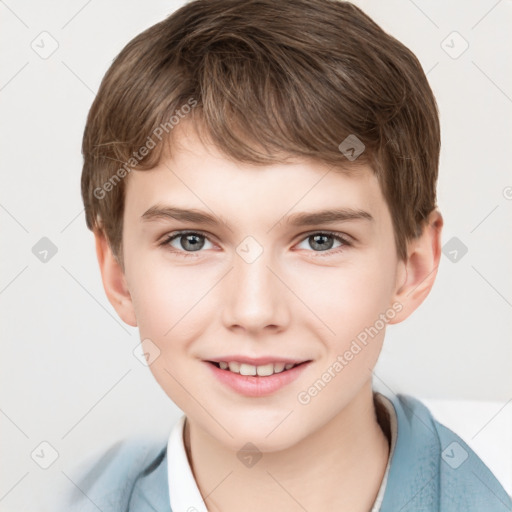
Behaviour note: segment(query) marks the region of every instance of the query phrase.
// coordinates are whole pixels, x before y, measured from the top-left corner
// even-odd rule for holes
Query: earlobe
[[[105,236],[101,231],[94,231],[96,248],[96,252],[101,274],[103,285],[107,296],[110,302],[122,320],[129,325],[136,327],[137,325],[132,299],[127,284],[125,276],[120,264],[115,257]]]
[[[400,275],[401,282],[397,282],[397,288],[395,293],[394,300],[402,305],[401,311],[388,323],[399,323],[412,314],[427,297],[434,284],[441,255],[441,235],[443,223],[443,219],[440,213],[436,208],[430,215],[421,235],[409,243],[407,261],[401,262],[402,268]]]

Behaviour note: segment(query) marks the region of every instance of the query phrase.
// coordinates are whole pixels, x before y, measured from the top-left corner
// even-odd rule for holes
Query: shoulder
[[[67,496],[65,506],[62,510],[69,512],[97,512],[98,508],[104,512],[129,510],[133,492],[137,482],[161,464],[166,454],[166,440],[149,440],[142,438],[129,438],[117,442],[102,452],[99,457],[82,462],[74,468],[72,475],[67,475],[73,489]]]
[[[433,503],[437,502],[438,510],[445,511],[455,510],[495,512],[512,510],[512,500],[503,487],[486,465],[461,437],[435,419],[428,408],[419,400],[411,396],[400,394],[389,398],[392,402],[397,413],[398,425],[398,437],[397,442],[402,448],[399,463],[409,464],[410,469],[431,478],[430,483],[424,482],[430,489],[429,501]],[[420,457],[415,461],[405,461],[408,452]],[[415,465],[423,464],[424,468],[414,468]]]

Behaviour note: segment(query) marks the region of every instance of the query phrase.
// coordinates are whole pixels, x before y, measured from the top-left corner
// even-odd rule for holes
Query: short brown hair
[[[81,185],[88,229],[103,231],[114,253],[122,263],[122,234],[125,188],[124,178],[131,169],[142,170],[157,166],[165,146],[172,154],[172,119],[186,118],[203,127],[209,139],[228,157],[241,162],[261,164],[283,161],[282,155],[305,157],[332,164],[343,171],[367,162],[377,177],[392,217],[398,256],[405,260],[407,241],[419,235],[429,214],[436,206],[436,190],[440,145],[440,129],[436,102],[419,61],[409,49],[384,31],[352,3],[333,0],[196,0],[184,5],[164,20],[145,30],[126,45],[106,73],[88,115],[82,146],[84,161]],[[338,148],[349,135],[364,143],[364,152],[353,162]],[[165,137],[154,136],[165,130]]]

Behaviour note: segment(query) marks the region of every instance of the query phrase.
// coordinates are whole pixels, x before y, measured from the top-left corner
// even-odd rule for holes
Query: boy
[[[411,52],[350,3],[327,0],[200,0],[191,2],[129,42],[108,70],[89,114],[84,135],[82,189],[88,227],[93,230],[104,289],[121,319],[138,328],[153,376],[184,414],[173,428],[166,446],[123,442],[115,446],[78,482],[77,510],[128,511],[382,511],[511,511],[512,501],[490,471],[462,439],[434,419],[422,403],[408,395],[385,396],[372,390],[372,371],[378,359],[387,325],[404,321],[424,300],[434,283],[439,259],[443,219],[435,204],[440,135],[436,102],[419,62]]]

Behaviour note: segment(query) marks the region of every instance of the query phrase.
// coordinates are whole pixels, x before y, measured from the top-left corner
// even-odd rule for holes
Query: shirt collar
[[[199,512],[208,512],[198,488],[189,463],[186,452],[183,437],[186,415],[182,415],[172,430],[169,439],[167,447],[168,479],[170,503],[172,512],[185,512],[192,510]]]

